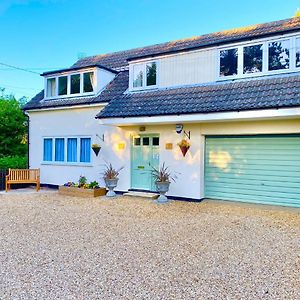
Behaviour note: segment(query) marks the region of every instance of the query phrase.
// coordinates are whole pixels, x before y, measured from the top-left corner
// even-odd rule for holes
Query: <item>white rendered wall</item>
[[[68,181],[77,181],[80,175],[86,175],[89,181],[96,180],[102,185],[104,184],[101,176],[106,162],[111,162],[115,168],[123,166],[117,190],[126,191],[131,188],[130,163],[130,148],[132,136],[140,134],[160,134],[160,163],[165,162],[177,176],[176,183],[171,183],[169,195],[195,199],[200,199],[204,197],[204,157],[205,135],[270,134],[300,133],[300,119],[288,120],[266,121],[222,122],[195,124],[184,124],[184,129],[191,132],[191,147],[185,158],[176,144],[185,136],[176,134],[175,125],[160,125],[146,126],[146,131],[139,132],[139,126],[126,127],[102,126],[94,117],[100,111],[100,107],[72,109],[35,112],[30,112],[30,168],[41,168],[41,182],[60,185]],[[92,151],[92,166],[75,166],[48,164],[42,164],[43,148],[43,136],[71,136],[90,135],[93,143],[99,143],[102,148],[97,158]],[[166,143],[173,143],[173,150],[166,150]],[[104,133],[105,141],[103,142],[97,138],[96,133],[100,136]]]

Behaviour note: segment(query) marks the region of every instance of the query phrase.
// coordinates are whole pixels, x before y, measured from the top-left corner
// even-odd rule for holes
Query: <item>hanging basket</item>
[[[94,152],[97,157],[99,153],[101,149],[101,147],[100,146],[94,146],[96,147],[92,147],[92,149]]]
[[[184,157],[185,157],[185,156],[188,151],[190,147],[191,146],[179,146]]]

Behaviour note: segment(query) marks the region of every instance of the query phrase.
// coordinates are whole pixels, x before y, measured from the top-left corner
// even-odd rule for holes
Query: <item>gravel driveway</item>
[[[201,203],[188,203],[175,201],[167,205],[156,205],[150,200],[119,197],[115,200],[63,197],[51,192],[51,194],[9,195],[0,195],[0,299],[258,299],[300,299],[300,210],[256,206],[209,201]]]

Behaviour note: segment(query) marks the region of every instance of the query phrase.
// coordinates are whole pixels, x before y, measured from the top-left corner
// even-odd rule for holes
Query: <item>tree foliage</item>
[[[23,98],[19,101],[14,98],[16,97],[4,95],[2,90],[2,96],[0,96],[0,157],[11,156],[26,156],[27,152],[27,118],[21,110],[21,106],[25,100]]]

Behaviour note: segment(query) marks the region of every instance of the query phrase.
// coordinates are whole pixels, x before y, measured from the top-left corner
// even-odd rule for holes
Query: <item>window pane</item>
[[[140,146],[141,142],[141,139],[139,138],[134,138],[134,146]]]
[[[68,138],[67,143],[67,161],[70,162],[76,162],[77,160],[77,139],[75,138]]]
[[[148,146],[150,142],[150,141],[149,137],[143,137],[143,144],[144,146]]]
[[[94,90],[94,73],[92,72],[87,72],[89,73],[84,73],[83,76],[83,92],[93,92]]]
[[[49,78],[51,79],[47,79],[47,97],[52,97],[56,95],[56,79],[54,78]]]
[[[285,40],[279,42],[277,41],[269,43],[269,57],[268,55],[269,60],[269,64],[268,68],[269,70],[273,70],[288,69],[289,67],[289,51],[290,45],[289,40]]]
[[[50,138],[46,138],[48,139],[44,139],[44,145],[43,160],[46,161],[52,161],[52,139]]]
[[[220,76],[226,76],[237,75],[238,54],[238,50],[237,48],[233,48],[233,49],[224,50],[220,51]]]
[[[297,38],[296,41],[296,67],[300,67],[300,38]]]
[[[133,67],[133,87],[142,87],[143,85],[143,65],[137,65]]]
[[[62,138],[56,138],[55,141],[55,161],[64,161],[64,139]]]
[[[157,74],[156,76],[157,70],[156,64],[157,63],[153,62],[146,65],[147,84],[146,82],[147,86],[157,85],[156,84],[156,80]]]
[[[262,64],[263,58],[262,60],[263,50],[263,46],[264,45],[261,44],[257,45],[244,47],[243,51],[244,53],[244,66],[243,70],[244,74],[251,73],[261,72],[262,70]]]
[[[81,93],[80,92],[80,74],[75,74],[77,75],[71,75],[71,94]]]
[[[90,162],[91,160],[91,139],[89,138],[81,138],[80,141],[80,162]]]
[[[152,141],[152,145],[155,146],[159,146],[159,137],[153,137]]]
[[[61,95],[66,95],[67,93],[67,76],[63,76],[58,78],[58,94]]]

